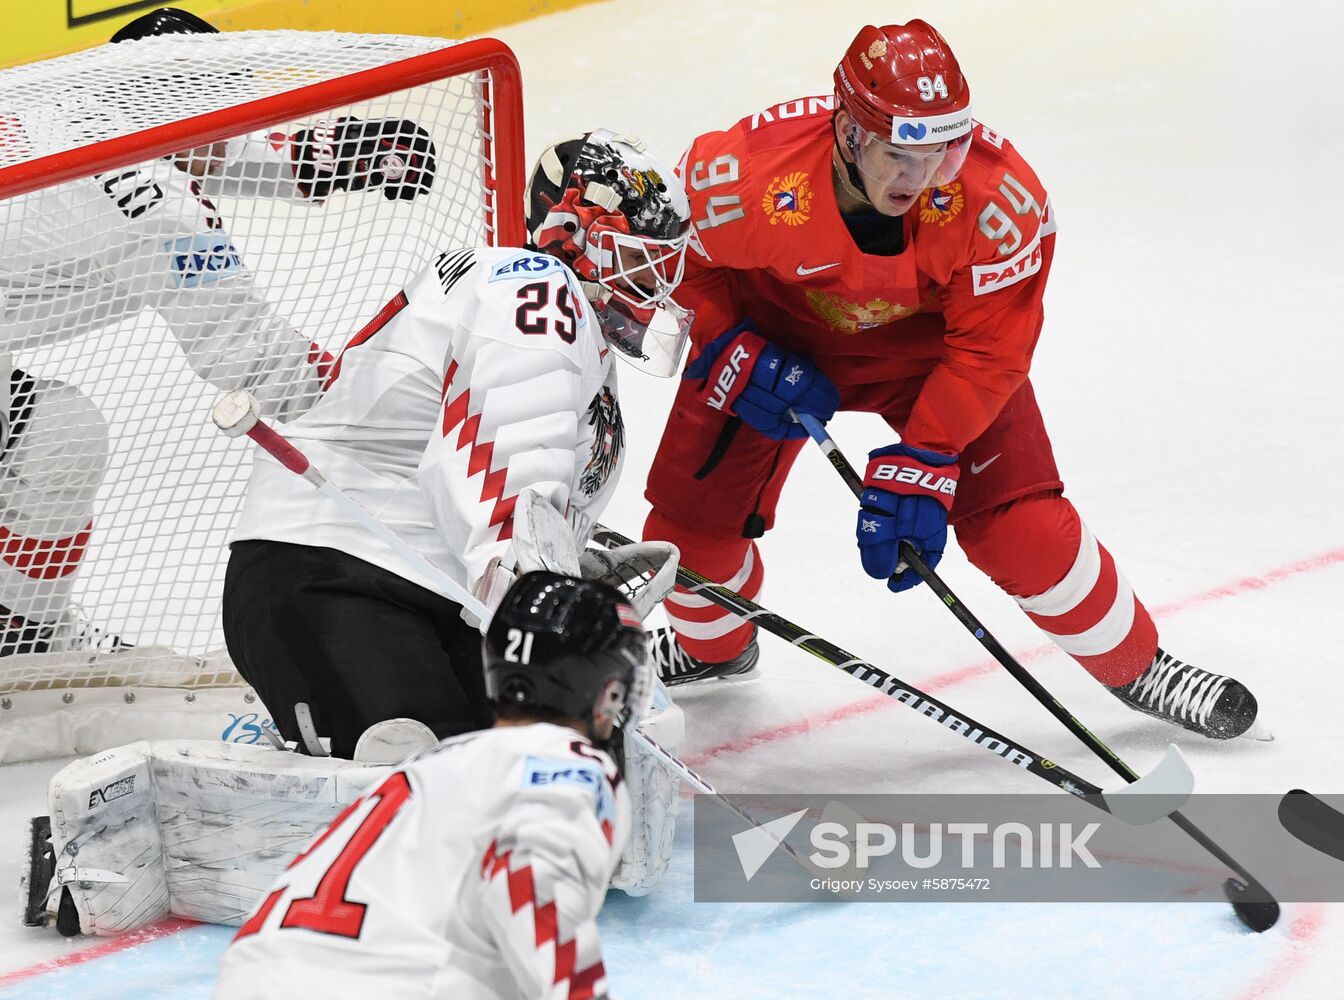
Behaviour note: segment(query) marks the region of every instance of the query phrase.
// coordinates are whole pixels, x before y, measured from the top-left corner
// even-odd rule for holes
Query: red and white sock
[[[1106,549],[1097,541],[1068,500],[1057,493],[1028,498],[978,515],[957,526],[958,540],[973,562],[1005,589],[1046,635],[1104,685],[1115,687],[1130,683],[1151,664],[1157,647],[1157,633],[1153,621]]]
[[[755,601],[763,587],[763,567],[755,543],[748,539],[702,534],[662,515],[656,510],[650,514],[644,530],[644,538],[670,541],[677,545],[681,553],[681,564]],[[679,586],[665,600],[664,607],[682,648],[693,657],[707,663],[721,663],[731,660],[746,648],[753,634],[753,626],[708,600]]]

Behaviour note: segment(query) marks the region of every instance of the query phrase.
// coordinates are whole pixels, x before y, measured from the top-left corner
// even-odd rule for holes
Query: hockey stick
[[[909,542],[901,542],[901,559],[922,578],[974,638],[1040,703],[1096,755],[1128,782],[1137,782],[1140,776],[1100,739],[1075,717],[1032,675],[1016,660],[961,602]],[[1279,906],[1267,889],[1243,867],[1178,811],[1173,811],[1169,817],[1185,832],[1239,877],[1224,882],[1224,891],[1238,916],[1246,926],[1260,933],[1273,926],[1279,915]],[[821,423],[808,414],[792,413],[795,419],[805,428],[856,497],[862,493],[862,480]]]
[[[1303,843],[1324,854],[1344,862],[1344,815],[1316,797],[1302,789],[1294,789],[1283,795],[1278,808],[1278,818],[1285,829]]]
[[[454,600],[481,622],[483,632],[493,614],[483,603],[440,569],[417,552],[369,511],[325,477],[298,448],[260,418],[254,398],[245,390],[239,389],[230,392],[220,399],[212,410],[212,418],[217,427],[229,437],[247,436],[288,470],[309,482],[316,490],[336,503],[348,514],[381,540],[394,552],[414,565]],[[629,734],[668,768],[702,792],[722,798],[705,780],[676,757],[638,729],[632,729]]]
[[[681,586],[848,674],[977,745],[1057,787],[1087,799],[1128,824],[1145,825],[1163,818],[1186,801],[1193,790],[1194,777],[1177,748],[1172,744],[1160,763],[1136,782],[1109,792],[951,707],[914,686],[844,650],[745,597],[681,565],[677,569],[677,581]],[[610,528],[599,526],[592,539],[600,544],[625,545],[633,541]]]

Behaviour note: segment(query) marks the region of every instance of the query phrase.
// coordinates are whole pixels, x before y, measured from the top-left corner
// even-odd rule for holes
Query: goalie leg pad
[[[646,895],[662,878],[671,857],[680,802],[680,779],[656,758],[628,736],[623,736],[624,775],[631,799],[631,834],[612,879],[612,886],[634,896]],[[650,711],[640,723],[639,729],[666,750],[675,754],[684,737],[685,725],[682,709],[673,703],[665,687],[659,682],[655,687]]]
[[[68,765],[53,778],[48,791],[57,886],[68,888],[84,934],[115,935],[142,927],[169,914],[213,923],[240,924],[295,855],[330,824],[341,810],[386,775],[387,768],[328,758],[316,759],[262,747],[203,741],[159,741],[130,744]]]

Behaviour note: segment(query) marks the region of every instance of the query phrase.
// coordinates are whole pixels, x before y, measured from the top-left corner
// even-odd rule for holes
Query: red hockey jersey
[[[692,202],[695,233],[678,302],[696,312],[692,338],[700,346],[745,317],[755,320],[763,336],[786,349],[811,356],[841,389],[842,409],[883,411],[894,380],[914,380],[915,397],[902,436],[912,446],[957,453],[982,433],[1026,377],[1043,320],[1042,297],[1053,250],[1054,224],[1045,192],[1032,170],[1007,140],[978,123],[967,160],[955,182],[926,190],[902,220],[906,248],[895,257],[862,253],[840,216],[832,178],[832,96],[797,99],[745,118],[727,131],[707,133],[694,140],[678,169]]]

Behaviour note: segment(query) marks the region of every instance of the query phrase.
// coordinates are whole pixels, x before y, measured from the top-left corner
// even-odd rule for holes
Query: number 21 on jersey
[[[360,937],[367,905],[347,898],[347,890],[356,868],[409,799],[411,792],[406,773],[397,771],[371,794],[352,803],[314,843],[287,867],[293,869],[334,837],[345,836],[345,844],[322,875],[311,895],[291,900],[279,928],[301,928],[356,940]],[[270,893],[258,909],[240,928],[233,941],[238,941],[259,931],[277,905],[292,887],[283,885]],[[356,825],[351,820],[367,803],[373,803]]]

